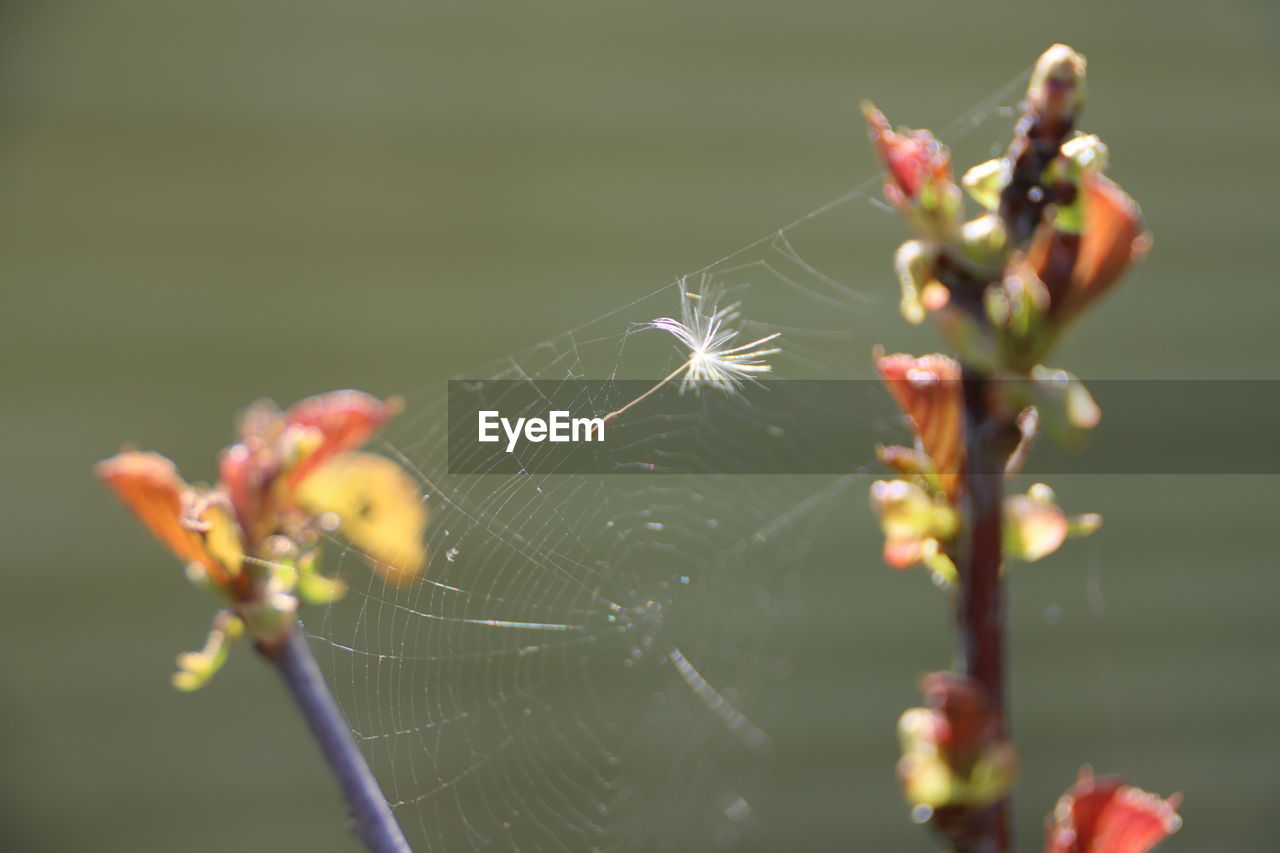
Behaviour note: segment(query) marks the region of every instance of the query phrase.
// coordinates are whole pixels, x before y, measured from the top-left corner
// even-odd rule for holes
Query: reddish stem
[[[961,641],[962,671],[982,685],[998,709],[1001,738],[1007,735],[1008,718],[1005,685],[1005,630],[1007,619],[1006,596],[1001,572],[1003,553],[1004,444],[1008,431],[991,410],[990,378],[966,365],[963,369],[962,387],[966,444],[965,481],[965,544],[960,565],[957,617]],[[1009,804],[1007,798],[976,815],[969,830],[955,840],[957,853],[1008,853],[1012,838]]]
[[[992,403],[992,379],[986,372],[962,363],[962,391],[966,453],[964,467],[966,492],[962,550],[958,570],[957,622],[961,640],[961,671],[984,687],[999,713],[1000,737],[1009,736],[1008,700],[1005,683],[1005,635],[1008,616],[1006,594],[1002,577],[1004,465],[1016,445],[1016,429]],[[1008,156],[1012,166],[1010,181],[1002,191],[999,210],[1012,245],[1024,246],[1041,223],[1053,192],[1042,182],[1045,171],[1074,125],[1071,116],[1048,123],[1030,110],[1020,119]],[[1008,853],[1012,846],[1011,803],[1007,798],[966,819],[951,837],[955,853]],[[999,277],[986,282],[961,265],[943,265],[940,271],[959,305],[976,318],[985,318],[985,289]]]

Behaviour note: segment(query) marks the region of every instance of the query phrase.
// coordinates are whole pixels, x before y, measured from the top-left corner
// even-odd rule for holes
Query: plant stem
[[[308,724],[348,803],[357,834],[369,850],[375,853],[410,853],[410,848],[341,710],[329,689],[300,626],[295,624],[277,648],[258,648],[278,669]]]
[[[990,378],[966,365],[962,374],[962,394],[965,424],[966,456],[965,546],[959,571],[958,620],[964,673],[981,684],[998,710],[1001,737],[1007,736],[1008,720],[1005,680],[1005,631],[1007,619],[1006,597],[1001,572],[1003,549],[1004,446],[1005,429],[991,411]],[[956,840],[957,853],[1008,853],[1012,835],[1008,798],[988,808],[974,823],[973,831]]]

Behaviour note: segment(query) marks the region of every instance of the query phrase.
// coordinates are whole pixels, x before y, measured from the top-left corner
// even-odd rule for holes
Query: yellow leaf
[[[372,566],[390,580],[398,582],[410,579],[422,571],[428,559],[422,538],[430,515],[420,496],[417,482],[395,462],[372,453],[348,452],[328,459],[303,478],[294,494],[297,503],[313,514],[333,513],[339,518],[341,535],[362,551]]]
[[[238,526],[226,507],[219,503],[213,503],[204,509],[198,519],[208,527],[202,534],[207,551],[224,566],[232,577],[238,575],[244,558]]]

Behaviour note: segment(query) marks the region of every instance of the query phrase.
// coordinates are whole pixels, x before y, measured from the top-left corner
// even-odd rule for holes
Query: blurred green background
[[[383,393],[416,388],[550,337],[704,265],[839,195],[874,171],[854,106],[871,96],[898,122],[940,126],[1014,78],[1052,41],[1068,41],[1090,57],[1088,127],[1111,144],[1114,175],[1143,203],[1157,248],[1138,274],[1080,329],[1056,361],[1086,377],[1280,377],[1275,242],[1280,103],[1276,11],[1261,3],[671,3],[9,2],[0,7],[0,445],[4,594],[0,598],[0,846],[7,850],[348,850],[337,794],[274,677],[242,649],[208,691],[187,697],[167,686],[173,654],[197,644],[212,608],[90,477],[90,466],[128,439],[172,455],[192,478],[212,479],[213,450],[227,442],[230,413],[260,394],[286,401],[341,385]],[[1272,850],[1280,761],[1274,478],[1161,478],[1063,481],[1064,503],[1108,516],[1101,536],[1015,578],[1014,718],[1027,769],[1017,800],[1024,850],[1039,849],[1039,820],[1084,760],[1161,792],[1184,790],[1186,827],[1167,850]],[[914,697],[914,674],[945,664],[948,637],[941,601],[879,566],[877,533],[860,512],[864,549],[804,578],[804,618],[785,651],[795,660],[796,717],[772,732],[779,747],[774,800],[754,803],[764,846],[925,851],[937,846],[909,823],[892,779],[892,720]],[[890,240],[849,235],[857,250],[840,278],[878,299],[864,321],[890,347],[929,346],[895,319]],[[1230,442],[1233,413],[1206,411]]]

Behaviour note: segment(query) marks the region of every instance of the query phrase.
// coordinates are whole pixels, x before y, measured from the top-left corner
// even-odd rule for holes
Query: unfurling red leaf
[[[904,353],[876,357],[877,367],[889,391],[904,413],[910,418],[921,448],[930,458],[945,490],[954,498],[958,492],[960,471],[964,456],[964,435],[960,389],[961,369],[958,362],[944,355],[934,354],[916,358]]]
[[[1134,261],[1140,259],[1149,248],[1150,239],[1144,234],[1140,208],[1137,203],[1115,183],[1097,172],[1086,172],[1081,179],[1079,209],[1080,227],[1079,231],[1063,230],[1060,226],[1071,221],[1071,217],[1066,217],[1054,227],[1041,228],[1028,250],[1026,259],[1049,291],[1051,300],[1050,312],[1059,324],[1068,322],[1115,284]]]
[[[1181,819],[1176,810],[1182,798],[1177,794],[1163,798],[1126,784],[1122,778],[1114,776],[1095,777],[1089,767],[1081,770],[1078,782],[1061,797],[1047,823],[1046,853],[1145,853],[1181,827]]]
[[[315,430],[316,436],[304,456],[288,473],[289,485],[294,486],[326,460],[344,452],[356,449],[364,445],[375,432],[402,409],[401,399],[395,397],[382,401],[364,392],[353,390],[341,390],[309,397],[290,407],[284,415],[285,429],[300,434],[304,431]]]
[[[221,504],[197,494],[180,476],[175,465],[167,458],[156,453],[128,451],[98,463],[96,473],[157,539],[185,562],[199,565],[215,584],[224,585],[237,573],[243,556],[233,522]]]

